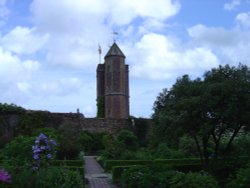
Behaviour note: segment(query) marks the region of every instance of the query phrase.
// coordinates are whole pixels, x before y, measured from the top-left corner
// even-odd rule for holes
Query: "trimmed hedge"
[[[177,171],[186,173],[189,172],[198,172],[203,169],[202,168],[201,162],[199,158],[186,158],[182,159],[166,159],[146,160],[108,160],[106,161],[104,166],[106,171],[110,171],[112,168],[112,176],[114,181],[118,181],[121,179],[122,173],[133,166],[156,165],[168,167],[172,169]],[[223,163],[224,165],[229,166],[235,164],[236,161],[241,164],[247,161],[249,161],[249,157],[240,157],[237,159],[234,158],[230,159],[230,158],[226,160],[224,159],[220,159],[215,163],[217,164],[210,163],[210,168],[219,163]]]
[[[175,166],[180,165],[200,165],[201,163],[201,162],[199,158],[185,158],[183,159],[164,159],[146,160],[108,160],[104,163],[104,167],[105,171],[110,171],[115,166],[122,166],[139,165],[145,165],[154,164]]]
[[[111,171],[114,166],[124,166],[139,165],[148,165],[153,163],[153,161],[151,160],[108,160],[104,163],[104,167],[105,171]]]
[[[201,164],[201,160],[198,158],[183,158],[181,159],[156,159],[155,158],[154,163],[158,164],[169,165],[186,165],[193,164],[191,165],[196,164]]]
[[[63,167],[61,168],[71,170],[73,171],[77,171],[82,175],[84,175],[84,160],[53,160],[51,166],[54,167]],[[5,164],[6,162],[10,163],[11,160],[0,160],[0,165]]]
[[[76,171],[79,172],[83,177],[84,175],[84,167],[68,166],[64,166],[61,168],[66,169],[72,171]]]
[[[169,169],[172,169],[177,171],[186,173],[189,172],[200,172],[198,171],[202,170],[202,166],[199,164],[185,164],[181,165],[164,165],[165,167],[169,167]],[[112,169],[112,177],[113,181],[119,181],[121,179],[122,173],[126,171],[128,169],[135,166],[145,166],[143,165],[128,165],[126,166],[114,166]]]
[[[79,167],[83,167],[84,165],[84,160],[53,160],[52,162],[52,166],[70,166]]]
[[[121,179],[122,173],[129,169],[130,168],[135,166],[139,166],[137,165],[131,165],[129,166],[114,166],[112,169],[112,180],[115,181],[119,181]]]

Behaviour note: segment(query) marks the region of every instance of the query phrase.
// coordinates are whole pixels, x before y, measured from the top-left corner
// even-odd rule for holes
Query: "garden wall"
[[[83,114],[79,113],[53,113],[46,111],[28,111],[23,114],[12,114],[14,113],[8,114],[4,113],[0,114],[0,138],[2,134],[7,135],[12,138],[15,134],[16,130],[20,130],[21,127],[27,127],[34,128],[38,125],[41,127],[47,126],[57,128],[62,125],[77,126],[79,130],[85,131],[96,132],[108,132],[114,135],[122,129],[126,129],[133,130],[134,124],[130,119],[116,119],[94,118],[85,118]]]

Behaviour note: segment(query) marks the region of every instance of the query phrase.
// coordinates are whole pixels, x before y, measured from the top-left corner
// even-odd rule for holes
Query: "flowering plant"
[[[7,183],[11,183],[12,181],[11,182],[11,177],[8,172],[3,169],[0,169],[0,182]]]
[[[55,141],[53,139],[49,139],[47,136],[42,133],[40,133],[40,135],[36,138],[35,143],[32,147],[33,153],[33,158],[35,161],[35,163],[33,167],[33,170],[38,170],[40,166],[44,164],[47,166],[49,165],[52,158],[55,153],[55,146],[57,145]]]

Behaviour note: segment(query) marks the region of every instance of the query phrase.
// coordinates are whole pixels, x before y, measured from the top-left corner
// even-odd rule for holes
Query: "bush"
[[[154,162],[158,164],[169,165],[181,165],[196,164],[201,164],[201,162],[199,158],[184,158],[180,159],[155,159]]]
[[[152,164],[153,161],[151,160],[107,160],[104,165],[105,171],[109,171],[115,166],[123,166],[138,165],[148,165]]]
[[[127,188],[150,188],[154,187],[161,188],[168,188],[169,186],[169,181],[175,174],[176,173],[168,168],[164,168],[156,165],[150,166],[152,165],[148,166],[132,166],[122,172],[121,183],[122,181],[122,187]]]
[[[105,133],[93,133],[85,131],[80,133],[78,141],[81,146],[82,148],[83,146],[84,151],[90,152],[97,151],[104,149],[103,139],[104,137],[105,136],[109,134]]]
[[[157,158],[169,158],[167,159],[175,158],[173,159],[180,158],[184,158],[185,156],[183,152],[182,154],[182,152],[178,150],[174,150],[169,148],[166,143],[160,143],[157,147],[153,153],[154,153],[154,157]]]
[[[228,187],[231,188],[245,188],[249,187],[250,183],[250,163],[246,168],[242,168],[237,172],[235,177],[231,178],[230,182],[228,183]]]
[[[152,182],[153,176],[151,173],[151,172],[147,166],[134,166],[136,167],[132,167],[125,171],[122,175],[122,187],[125,188],[150,188],[155,187],[154,184],[153,180]]]
[[[112,159],[120,159],[122,154],[126,149],[124,144],[116,140],[114,140],[113,139],[112,144],[111,144],[102,152],[101,156],[103,160]]]
[[[140,118],[132,118],[132,121],[134,121],[134,127],[135,135],[137,136],[140,147],[146,147],[148,143],[148,136],[149,138],[148,132],[149,134],[150,121],[148,119]]]
[[[32,146],[35,140],[35,137],[19,136],[15,138],[12,141],[6,145],[4,149],[2,149],[2,154],[4,158],[6,164],[4,165],[12,166],[16,168],[21,167],[19,166],[24,166],[28,164],[32,164],[33,160]]]
[[[184,188],[182,187],[189,188],[205,188],[203,187],[210,188],[217,188],[218,186],[217,182],[216,181],[211,175],[198,173],[188,173],[186,174],[178,172],[170,179],[170,187],[173,188]]]
[[[126,149],[133,150],[135,150],[138,146],[138,139],[133,132],[127,130],[123,130],[119,132],[117,136],[117,140],[125,145]]]
[[[52,166],[70,166],[79,167],[83,167],[84,163],[84,160],[53,160],[52,162]]]
[[[112,180],[115,181],[120,180],[123,173],[124,172],[128,169],[134,166],[114,166],[112,169]]]
[[[13,177],[13,183],[12,187],[15,188],[52,188],[50,187],[57,188],[65,187],[70,188],[82,188],[83,186],[82,176],[79,173],[79,172],[66,169],[51,167],[53,168],[41,169],[37,172],[33,172],[32,170],[28,169],[24,169],[20,172],[17,174],[15,174],[11,177]]]
[[[61,160],[64,159],[74,159],[78,158],[78,156],[81,150],[81,146],[79,142],[78,143],[79,134],[78,125],[76,125],[72,123],[68,123],[60,125],[58,132],[59,130],[59,146],[57,154],[57,158]]]

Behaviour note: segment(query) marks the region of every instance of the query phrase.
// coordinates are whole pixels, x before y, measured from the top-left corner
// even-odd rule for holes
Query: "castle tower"
[[[127,119],[129,116],[129,74],[128,76],[129,68],[125,63],[125,56],[116,43],[114,42],[105,56],[105,60],[104,64],[98,64],[97,69],[97,117],[109,118],[122,119]]]

